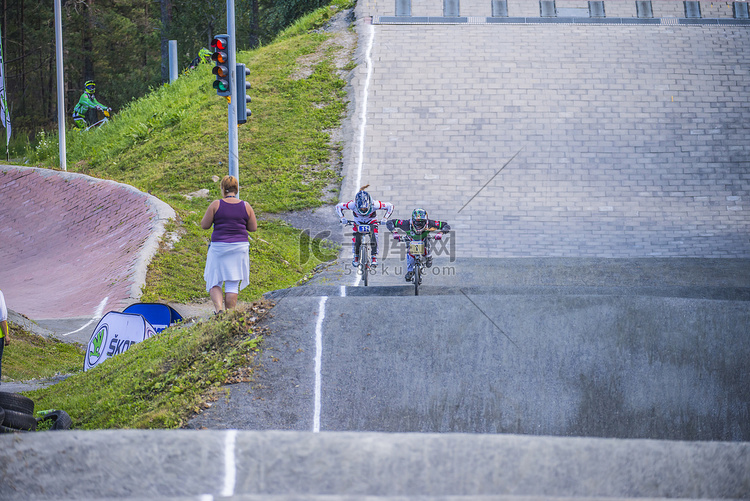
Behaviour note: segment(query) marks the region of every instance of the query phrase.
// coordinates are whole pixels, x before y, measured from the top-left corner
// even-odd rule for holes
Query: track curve
[[[33,319],[89,317],[98,310],[119,308],[139,296],[148,263],[156,250],[166,220],[174,217],[174,212],[169,206],[152,196],[127,185],[84,175],[46,169],[1,165],[0,170],[0,195],[4,208],[0,215],[0,263],[0,283],[9,308]]]

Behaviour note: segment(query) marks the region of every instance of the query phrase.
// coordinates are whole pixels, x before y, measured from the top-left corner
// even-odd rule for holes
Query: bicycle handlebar
[[[387,220],[375,220],[375,222],[371,223],[358,223],[355,221],[351,220],[347,220],[347,222],[344,226],[365,225],[376,225],[385,224]]]

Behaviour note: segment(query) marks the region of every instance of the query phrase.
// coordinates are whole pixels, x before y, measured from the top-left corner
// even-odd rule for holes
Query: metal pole
[[[234,0],[227,0],[227,31],[229,38],[229,61],[228,68],[230,72],[229,81],[230,85],[231,99],[228,105],[228,139],[229,144],[228,173],[239,180],[238,141],[237,105],[236,65],[235,17],[235,13]]]
[[[169,82],[171,83],[178,79],[178,63],[177,44],[177,40],[169,40],[168,44],[169,58]]]
[[[63,60],[62,26],[61,15],[61,0],[55,0],[54,4],[55,26],[56,52],[57,86],[58,129],[60,166],[63,171],[67,171],[66,162],[66,146],[65,123],[64,75]]]

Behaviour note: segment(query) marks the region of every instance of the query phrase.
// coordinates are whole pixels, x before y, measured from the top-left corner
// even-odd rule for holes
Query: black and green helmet
[[[426,230],[428,222],[428,215],[425,209],[417,208],[412,213],[410,221],[411,230],[416,233],[420,233]]]

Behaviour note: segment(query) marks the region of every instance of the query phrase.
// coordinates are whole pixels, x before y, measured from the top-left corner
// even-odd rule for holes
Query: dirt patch
[[[344,238],[339,219],[333,206],[327,205],[313,209],[308,209],[272,214],[264,214],[261,218],[282,220],[311,237],[329,241],[338,244],[344,243]]]
[[[316,67],[324,60],[331,59],[338,72],[338,76],[343,79],[348,79],[353,68],[352,63],[354,52],[357,46],[357,35],[351,27],[355,20],[354,9],[348,9],[336,13],[324,27],[316,31],[333,35],[322,44],[318,48],[314,53],[303,56],[297,59],[297,66],[291,77],[294,81],[309,78],[314,72]],[[326,130],[330,137],[330,153],[328,163],[334,172],[341,173],[343,166],[341,147],[344,136],[340,128]],[[323,190],[323,199],[328,201],[337,199],[340,186],[340,182],[332,183]],[[320,103],[319,107],[326,106]]]
[[[332,58],[334,65],[339,71],[339,76],[345,79],[357,42],[357,37],[353,30],[349,29],[355,18],[353,9],[346,9],[335,14],[327,24],[317,32],[334,34],[318,48],[316,52],[298,58],[296,71],[291,75],[291,79],[298,80],[308,78],[312,75],[316,66],[326,58]]]

